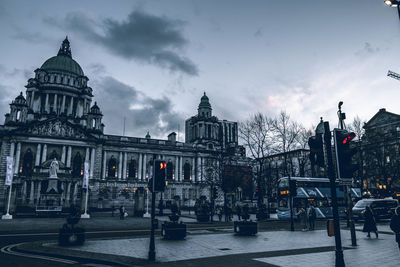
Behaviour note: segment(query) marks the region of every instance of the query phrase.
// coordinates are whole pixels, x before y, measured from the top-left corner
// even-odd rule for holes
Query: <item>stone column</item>
[[[66,200],[68,206],[70,201],[70,196],[71,184],[70,182],[66,182],[68,183],[66,194]]]
[[[146,176],[147,160],[147,154],[144,154],[143,161],[143,180],[146,180],[147,177]]]
[[[201,158],[199,155],[197,158],[197,181],[199,181],[200,183],[201,179],[201,169],[202,167],[201,162],[202,164]]]
[[[175,161],[175,181],[179,181],[179,175],[178,171],[179,169],[179,165],[178,167],[179,161],[178,156],[176,156]]]
[[[139,155],[139,159],[138,174],[138,179],[139,181],[143,180],[142,175],[142,156],[143,156],[141,152]]]
[[[89,161],[90,152],[90,148],[88,146],[86,149],[85,158],[85,162],[88,161]]]
[[[61,162],[65,164],[66,163],[65,159],[66,161],[66,146],[63,146],[62,149]]]
[[[37,147],[35,162],[35,166],[39,166],[40,164],[40,158],[41,148],[41,144],[38,144]]]
[[[191,173],[192,181],[195,182],[196,180],[195,163],[195,159],[193,156],[192,161],[192,169]]]
[[[72,151],[72,147],[70,146],[68,146],[68,150],[67,157],[66,167],[69,168],[71,167],[71,163]]]
[[[127,152],[124,152],[123,163],[123,170],[122,177],[125,181],[126,180],[127,172]]]
[[[19,171],[20,153],[21,151],[21,143],[19,142],[18,141],[17,146],[15,159],[14,170],[14,174],[17,174]]]
[[[79,182],[75,182],[74,186],[73,197],[73,203],[76,204],[77,197],[78,183]]]
[[[107,171],[106,165],[106,161],[107,153],[105,150],[103,153],[103,171],[102,178],[105,179],[106,175],[106,169]]]
[[[50,94],[46,93],[45,106],[45,110],[48,114],[49,112],[49,95]]]
[[[40,197],[41,193],[41,182],[39,179],[38,183],[37,196],[37,204],[39,204]]]
[[[26,197],[27,189],[27,181],[25,181],[23,182],[22,195],[22,200],[23,206],[26,202],[26,199],[27,195]]]
[[[73,106],[74,102],[73,104],[74,100],[74,99],[72,96],[71,99],[68,113],[70,116],[73,112]]]
[[[122,152],[119,152],[119,156],[118,167],[118,179],[121,180],[122,178],[122,167],[123,163]]]
[[[61,114],[64,113],[65,107],[66,96],[64,94],[63,97],[61,108],[61,113],[60,111]]]
[[[89,175],[90,179],[93,179],[94,168],[95,158],[95,148],[92,148],[91,156],[90,161],[90,173]]]
[[[55,94],[54,97],[53,105],[53,109],[57,115],[57,94]]]
[[[183,179],[183,174],[182,170],[183,166],[182,163],[183,165],[183,158],[184,157],[180,156],[179,169],[179,179],[177,180],[182,181]]]
[[[30,186],[31,190],[30,191],[29,204],[33,204],[35,202],[33,201],[34,195],[34,181],[31,181],[31,185]]]
[[[42,158],[41,163],[45,162],[47,157],[47,144],[44,144],[42,154]]]
[[[33,110],[34,101],[35,91],[32,91],[31,96],[30,104],[30,108]]]

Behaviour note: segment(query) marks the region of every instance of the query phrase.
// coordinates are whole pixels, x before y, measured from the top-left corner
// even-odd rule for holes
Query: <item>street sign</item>
[[[340,185],[347,185],[351,186],[353,182],[353,179],[351,178],[340,178],[342,179],[338,179]]]

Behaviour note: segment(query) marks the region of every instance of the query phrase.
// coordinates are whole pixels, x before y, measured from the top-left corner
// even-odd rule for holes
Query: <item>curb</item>
[[[118,255],[107,254],[91,252],[79,251],[81,250],[68,249],[58,246],[54,247],[48,246],[43,245],[47,243],[53,241],[38,241],[34,242],[24,243],[15,247],[14,250],[17,252],[22,252],[30,254],[46,256],[71,260],[76,261],[81,264],[82,263],[91,263],[108,265],[119,266],[128,266],[147,265],[151,263],[144,259],[137,258]]]

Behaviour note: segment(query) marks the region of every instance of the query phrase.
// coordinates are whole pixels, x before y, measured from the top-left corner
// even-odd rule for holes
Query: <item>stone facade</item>
[[[87,85],[88,79],[79,65],[72,57],[69,41],[65,39],[62,44],[57,56],[48,59],[39,69],[35,70],[35,77],[28,80],[25,98],[21,92],[10,105],[10,113],[6,114],[4,125],[0,125],[0,138],[1,144],[0,167],[0,192],[4,197],[0,197],[0,207],[5,207],[7,202],[7,191],[9,187],[4,185],[7,155],[14,157],[14,175],[12,191],[11,212],[21,209],[31,210],[52,206],[67,207],[72,204],[82,205],[85,195],[82,185],[85,161],[89,162],[89,210],[117,207],[121,205],[134,208],[134,212],[143,212],[145,205],[148,180],[150,176],[152,159],[164,159],[167,163],[167,178],[168,184],[163,195],[163,200],[170,200],[176,196],[180,197],[182,205],[189,205],[202,194],[209,197],[209,193],[202,184],[204,177],[204,166],[206,159],[228,148],[239,148],[236,122],[221,121],[211,115],[211,106],[205,93],[201,100],[197,115],[186,121],[186,142],[177,142],[175,133],[170,134],[167,140],[152,139],[149,134],[144,138],[110,135],[104,133],[103,115],[97,103],[92,104],[93,90]],[[49,178],[49,162],[55,159],[61,164],[58,173],[58,197],[50,201],[45,194]],[[248,160],[240,148],[241,154],[233,154],[236,163],[243,162],[248,165]]]
[[[390,196],[400,192],[400,115],[389,112],[384,109],[380,109],[363,127],[365,132],[357,146],[362,151],[358,155],[358,164],[360,164],[359,177],[362,183],[362,187],[365,191],[382,196]]]

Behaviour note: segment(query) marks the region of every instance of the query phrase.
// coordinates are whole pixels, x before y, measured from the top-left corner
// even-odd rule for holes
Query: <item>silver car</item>
[[[352,210],[353,212],[353,216],[355,221],[359,220],[363,220],[364,218],[363,214],[367,206],[370,206],[373,211],[374,215],[377,220],[382,219],[390,219],[392,216],[396,207],[398,206],[398,200],[394,199],[363,199],[359,201],[358,201]]]

